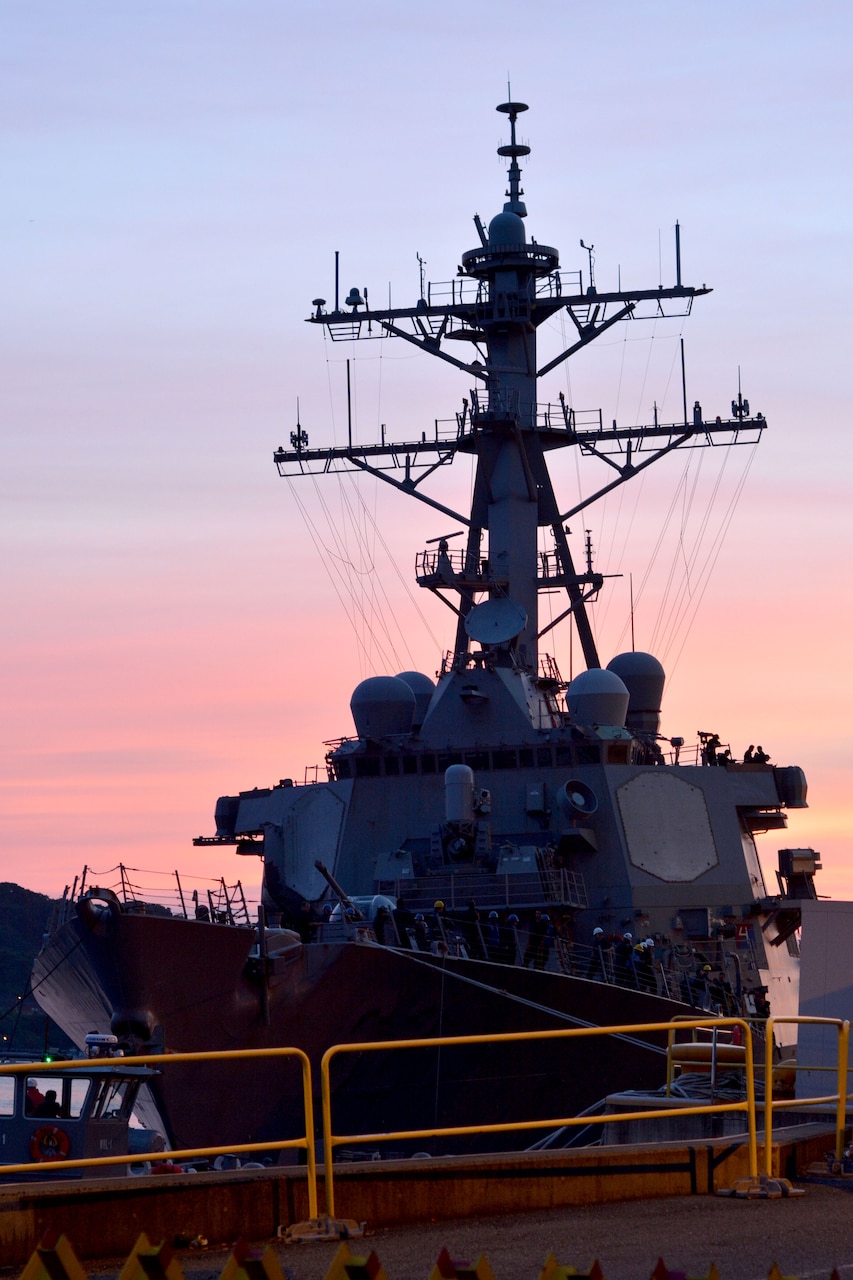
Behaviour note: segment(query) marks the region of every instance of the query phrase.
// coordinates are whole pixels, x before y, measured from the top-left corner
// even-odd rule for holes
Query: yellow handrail
[[[149,1055],[128,1056],[117,1059],[82,1059],[53,1062],[0,1064],[0,1075],[32,1074],[51,1074],[57,1071],[81,1070],[85,1067],[113,1064],[120,1069],[126,1066],[151,1066],[162,1069],[172,1064],[277,1057],[293,1057],[300,1062],[302,1075],[303,1111],[305,1136],[300,1138],[201,1148],[191,1148],[144,1154],[144,1161],[170,1161],[230,1154],[245,1154],[269,1150],[302,1149],[306,1150],[309,1213],[312,1218],[317,1217],[317,1179],[310,1061],[302,1050],[289,1046],[263,1049],[176,1053]],[[140,1163],[140,1155],[123,1155],[83,1159],[62,1160],[62,1170],[112,1165]],[[32,1172],[37,1166],[32,1163],[0,1164],[0,1178],[9,1173]]]
[[[772,1118],[774,1109],[779,1108],[836,1103],[836,1160],[842,1160],[846,1119],[847,1083],[850,1021],[823,1017],[780,1016],[767,1019],[767,1035],[765,1047],[765,1089],[764,1122],[765,1167],[767,1176],[771,1176],[772,1150]],[[773,1064],[774,1028],[777,1023],[804,1025],[836,1026],[838,1033],[838,1051],[836,1071],[837,1090],[835,1094],[806,1098],[783,1099],[773,1101]],[[805,1067],[795,1066],[793,1070],[801,1070]]]
[[[676,1030],[691,1031],[741,1027],[744,1054],[745,1100],[734,1102],[713,1102],[679,1108],[679,1116],[745,1111],[747,1120],[750,1178],[758,1177],[757,1133],[754,1050],[748,1018],[710,1016],[688,1020],[682,1016],[667,1022],[462,1036],[453,1036],[342,1044],[330,1047],[324,1054],[320,1065],[327,1215],[334,1217],[334,1148],[347,1144],[544,1129],[587,1125],[589,1116],[578,1116],[361,1134],[335,1135],[332,1124],[331,1064],[338,1055],[393,1050],[572,1039],[666,1031],[671,1051]],[[775,1108],[835,1103],[836,1109],[836,1160],[842,1158],[847,1101],[853,1096],[846,1092],[851,1022],[833,1018],[781,1016],[766,1021],[764,1138],[766,1174],[772,1176],[772,1121]],[[164,1068],[170,1064],[292,1056],[301,1063],[305,1136],[292,1139],[150,1153],[143,1158],[152,1162],[288,1149],[306,1150],[309,1215],[318,1217],[317,1177],[310,1061],[304,1051],[290,1047],[275,1048],[129,1056],[116,1061],[116,1065]],[[838,1033],[837,1092],[821,1097],[773,1100],[773,1031],[776,1023],[836,1026]],[[72,1060],[48,1063],[30,1062],[0,1065],[0,1075],[79,1070],[92,1060]],[[137,1163],[141,1157],[125,1155],[62,1161],[63,1170]],[[668,1118],[672,1111],[658,1108],[596,1117],[596,1123]],[[4,1173],[33,1172],[33,1163],[0,1166],[0,1178]],[[671,1066],[668,1060],[667,1091]]]
[[[493,1045],[516,1041],[535,1041],[584,1038],[655,1031],[669,1031],[671,1022],[602,1027],[591,1027],[485,1035],[455,1036],[335,1045],[324,1053],[321,1063],[321,1078],[326,1200],[326,1212],[334,1219],[334,1148],[346,1144],[431,1137],[506,1132],[589,1124],[589,1116],[560,1117],[541,1120],[445,1127],[354,1135],[335,1135],[332,1130],[332,1107],[330,1069],[333,1059],[342,1054],[414,1048],[434,1048],[457,1045]],[[680,1027],[687,1030],[697,1027],[742,1027],[746,1053],[746,1098],[741,1102],[717,1103],[680,1108],[679,1115],[686,1116],[744,1110],[747,1115],[750,1177],[758,1177],[757,1134],[752,1043],[744,1018],[708,1018],[680,1022]],[[596,1123],[671,1117],[671,1111],[660,1109],[596,1117]]]

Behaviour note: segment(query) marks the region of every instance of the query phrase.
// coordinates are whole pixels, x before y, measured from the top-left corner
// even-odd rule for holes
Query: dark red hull
[[[275,960],[266,986],[250,956],[255,931],[173,918],[117,913],[103,933],[92,932],[78,918],[54,933],[36,960],[34,982],[40,1005],[79,1045],[93,1028],[134,1034],[137,1051],[177,1052],[295,1046],[306,1051],[315,1069],[315,1101],[319,1103],[317,1067],[325,1050],[336,1043],[545,1030],[589,1024],[610,1025],[663,1021],[685,1007],[647,994],[566,975],[450,957],[441,958],[358,943],[311,944]],[[333,1072],[334,1122],[337,1133],[480,1124],[573,1116],[616,1089],[658,1087],[664,1080],[663,1036],[513,1043],[505,1046],[359,1054],[340,1058]],[[301,1124],[301,1086],[297,1067],[280,1059],[169,1066],[153,1088],[161,1117],[175,1147],[228,1144],[296,1136]]]

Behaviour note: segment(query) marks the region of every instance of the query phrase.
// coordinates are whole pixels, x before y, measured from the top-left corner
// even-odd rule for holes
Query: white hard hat
[[[593,936],[603,934],[603,929],[600,927],[596,927],[593,931]]]
[[[633,935],[629,932],[627,932],[623,935],[625,940],[632,940]]]

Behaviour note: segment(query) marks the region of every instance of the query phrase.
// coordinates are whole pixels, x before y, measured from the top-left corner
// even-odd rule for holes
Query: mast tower
[[[451,550],[445,537],[419,557],[418,582],[441,596],[458,614],[453,666],[463,671],[470,658],[470,640],[496,639],[493,661],[524,670],[535,681],[539,674],[539,641],[546,631],[568,616],[573,617],[587,668],[601,666],[586,606],[604,583],[589,563],[582,572],[575,567],[567,536],[567,520],[645,467],[678,447],[710,444],[716,435],[731,443],[752,442],[765,425],[762,415],[705,422],[697,403],[690,422],[604,429],[600,412],[578,415],[561,394],[558,406],[538,402],[537,381],[620,321],[689,314],[694,298],[711,290],[682,285],[679,252],[676,285],[639,290],[598,291],[591,280],[585,290],[580,272],[561,272],[558,250],[527,237],[520,162],[531,150],[517,138],[517,121],[527,104],[508,100],[496,108],[509,119],[510,142],[497,149],[509,162],[504,207],[486,226],[475,216],[480,245],[463,253],[456,279],[443,285],[429,284],[414,307],[371,310],[356,287],[341,305],[327,312],[325,299],[315,298],[310,323],[324,326],[334,341],[397,336],[469,375],[474,385],[449,431],[439,427],[406,442],[310,449],[303,431],[294,438],[292,450],[279,449],[273,457],[281,475],[352,469],[364,470],[452,517],[467,529],[465,548]],[[615,478],[569,511],[560,511],[548,470],[547,452],[570,445],[602,458],[617,473]],[[453,511],[419,486],[459,452],[476,455],[476,473],[470,514]],[[537,362],[537,329],[560,310],[567,313],[577,331],[576,341],[542,367]],[[540,627],[537,595],[556,587],[567,591],[568,604],[556,620]],[[538,553],[538,528],[551,528],[554,552]],[[468,360],[453,354],[466,344],[474,351]]]

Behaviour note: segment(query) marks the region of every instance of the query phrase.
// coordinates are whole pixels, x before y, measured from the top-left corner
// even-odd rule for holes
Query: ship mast
[[[507,600],[506,616],[517,618],[513,644],[498,657],[538,675],[540,637],[556,623],[539,630],[538,595],[541,589],[565,588],[569,602],[558,620],[572,615],[587,667],[601,666],[585,603],[598,592],[604,579],[587,564],[585,573],[576,570],[567,537],[566,520],[662,456],[683,445],[711,444],[712,436],[724,434],[732,444],[754,440],[765,424],[761,415],[705,422],[697,403],[691,422],[603,430],[600,412],[581,421],[561,397],[557,407],[537,402],[537,380],[622,320],[689,314],[693,298],[711,290],[682,285],[679,253],[676,285],[645,290],[598,292],[591,280],[585,291],[580,273],[561,273],[558,250],[527,238],[520,161],[531,149],[517,139],[517,121],[526,104],[506,101],[496,108],[510,119],[510,143],[497,149],[509,162],[505,204],[487,228],[475,217],[480,244],[463,254],[456,279],[445,285],[429,285],[413,308],[371,310],[358,288],[351,289],[342,309],[337,294],[333,311],[318,297],[308,322],[324,326],[334,341],[396,336],[466,372],[475,384],[449,431],[441,427],[405,443],[365,445],[311,449],[302,427],[291,436],[291,450],[279,449],[273,457],[282,476],[359,468],[447,514],[467,529],[466,547],[456,550],[442,538],[420,557],[417,582],[438,594],[458,615],[454,663],[462,670],[468,659],[469,637],[480,638],[470,616],[484,601]],[[616,478],[570,511],[560,511],[548,471],[546,453],[571,444],[602,459],[616,472]],[[470,514],[452,511],[419,486],[459,452],[475,454],[476,473]],[[577,331],[576,341],[540,369],[537,357],[537,327],[561,310],[567,312]],[[538,528],[551,528],[554,552],[537,554]],[[468,359],[458,356],[466,344],[474,354]]]

